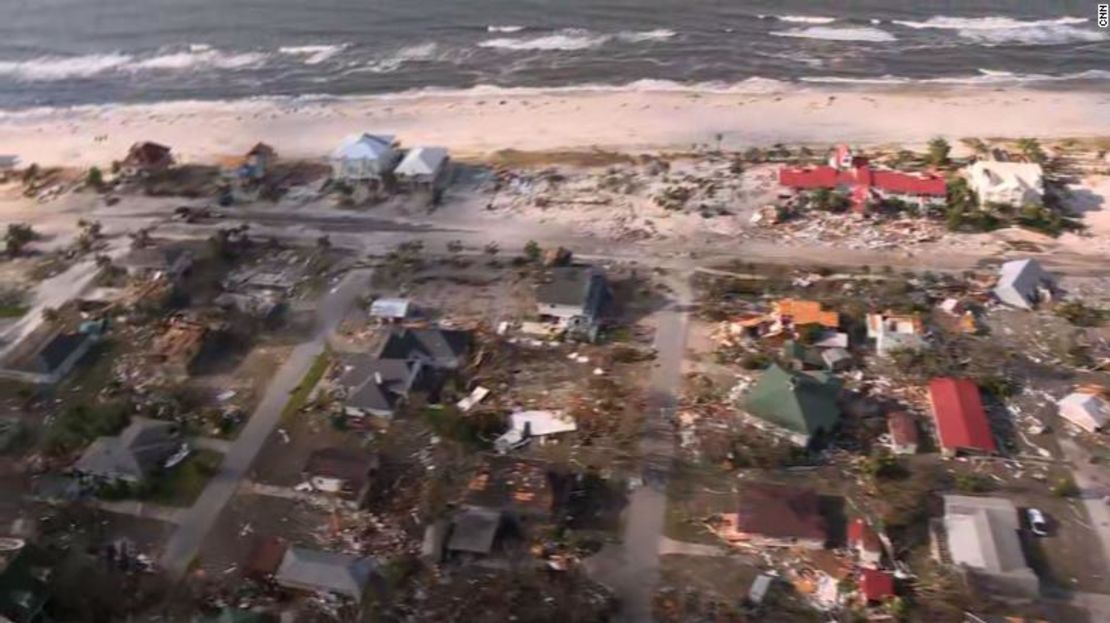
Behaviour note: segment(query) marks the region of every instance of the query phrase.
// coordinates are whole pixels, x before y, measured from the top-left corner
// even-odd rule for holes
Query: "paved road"
[[[675,446],[674,429],[670,419],[677,404],[688,324],[688,306],[691,296],[687,281],[674,279],[675,297],[667,306],[656,314],[655,346],[657,350],[656,366],[653,372],[645,428],[640,445],[644,484],[631,495],[620,545],[609,547],[589,562],[589,568],[594,578],[610,586],[615,592],[622,605],[618,620],[639,623],[651,620],[652,594],[659,580],[659,559],[663,536],[667,498],[667,481],[672,465]]]
[[[178,517],[178,528],[168,541],[160,562],[170,577],[176,579],[182,577],[220,513],[235,493],[251,464],[278,423],[291,391],[299,384],[317,357],[325,348],[327,338],[342,319],[355,301],[367,289],[370,270],[351,271],[320,303],[317,312],[317,331],[311,340],[296,347],[271,381],[259,405],[238,437],[225,455],[219,473],[212,478],[193,506]]]

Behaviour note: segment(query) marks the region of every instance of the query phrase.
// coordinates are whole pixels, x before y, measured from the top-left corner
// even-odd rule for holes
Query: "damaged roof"
[[[596,282],[604,279],[600,270],[593,265],[587,266],[573,266],[557,267],[549,271],[549,278],[537,286],[537,299],[541,304],[574,306],[579,307],[587,305],[590,299],[590,292]]]
[[[462,366],[466,355],[471,345],[471,334],[467,331],[432,328],[406,328],[391,331],[377,354],[378,358],[412,361],[419,361],[435,369],[454,369]]]
[[[177,425],[172,422],[137,417],[117,436],[106,436],[96,439],[86,450],[73,467],[78,472],[112,478],[119,476],[129,476],[135,479],[141,479],[158,467],[179,448],[181,443]]]
[[[345,402],[348,406],[358,409],[381,411],[392,410],[402,397],[406,397],[409,392],[419,388],[422,376],[422,364],[418,361],[410,361],[402,359],[381,359],[365,354],[345,355],[342,360],[344,371],[338,378],[337,383],[345,388],[347,393]]]
[[[377,454],[360,450],[338,447],[327,447],[312,452],[307,461],[304,470],[308,475],[342,480],[350,484],[353,488],[358,489],[369,479],[370,473],[379,466],[379,458]]]
[[[736,528],[740,532],[759,535],[771,538],[794,538],[811,540],[826,539],[826,523],[819,511],[818,495],[812,490],[767,483],[747,482],[740,489]]]
[[[452,530],[447,544],[448,550],[484,554],[491,553],[501,523],[502,515],[501,510],[469,506],[459,511],[454,517],[452,523]]]
[[[346,596],[356,601],[360,601],[364,590],[371,578],[378,571],[378,562],[373,558],[315,550],[297,546],[287,548],[274,579],[281,585],[297,589],[313,591],[323,591]]]

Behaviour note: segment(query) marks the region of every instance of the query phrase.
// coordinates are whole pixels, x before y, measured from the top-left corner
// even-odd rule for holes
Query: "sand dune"
[[[258,100],[235,102],[194,102],[71,109],[46,109],[0,113],[0,152],[19,154],[25,161],[56,165],[104,165],[122,156],[130,143],[147,138],[172,145],[184,161],[202,161],[243,150],[259,139],[272,143],[284,155],[300,157],[324,157],[342,136],[357,131],[395,132],[406,145],[439,144],[465,155],[479,155],[505,148],[532,150],[596,147],[629,150],[673,149],[714,142],[719,133],[726,148],[782,143],[920,143],[937,134],[955,138],[970,136],[1045,137],[1110,135],[1110,96],[1098,93],[1014,91],[881,92],[877,93],[800,90],[763,94],[672,92],[566,92],[499,95],[415,95],[354,98],[328,101]]]

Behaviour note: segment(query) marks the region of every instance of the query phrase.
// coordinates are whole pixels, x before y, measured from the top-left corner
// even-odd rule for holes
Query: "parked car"
[[[1048,525],[1045,516],[1039,509],[1033,508],[1029,508],[1026,512],[1031,532],[1035,535],[1043,537],[1048,535]]]

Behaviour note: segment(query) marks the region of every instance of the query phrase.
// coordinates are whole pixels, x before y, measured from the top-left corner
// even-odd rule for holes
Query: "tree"
[[[103,190],[104,181],[102,171],[97,167],[95,166],[90,168],[86,177],[86,185],[98,191]]]
[[[7,253],[12,256],[16,256],[20,254],[26,245],[38,238],[38,235],[30,225],[23,223],[13,223],[8,225],[4,239],[5,241]]]
[[[534,263],[539,261],[541,257],[542,251],[538,243],[533,240],[529,240],[524,246],[523,251],[527,260]]]
[[[935,137],[928,142],[928,159],[930,163],[935,166],[943,166],[949,163],[950,146],[944,138],[940,137]]]
[[[1047,160],[1047,155],[1040,144],[1039,141],[1033,138],[1021,138],[1016,143],[1018,148],[1026,159],[1037,164],[1044,164]]]

